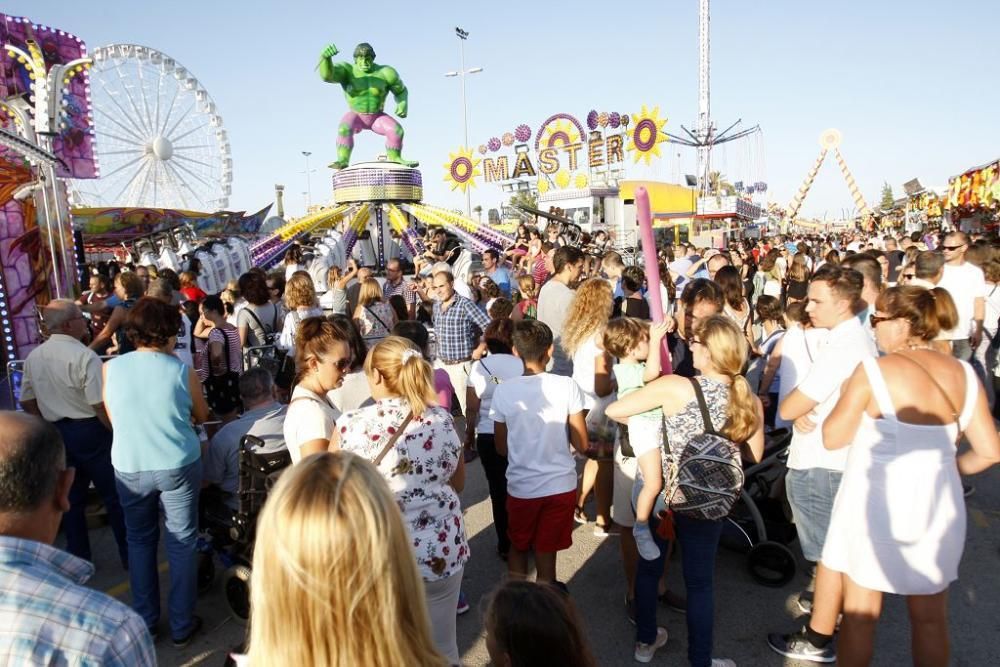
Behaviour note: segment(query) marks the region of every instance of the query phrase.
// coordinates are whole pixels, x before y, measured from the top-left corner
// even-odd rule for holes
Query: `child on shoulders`
[[[639,488],[635,511],[636,517],[633,532],[639,553],[645,560],[655,560],[660,554],[649,528],[648,521],[663,484],[663,477],[661,456],[663,417],[662,411],[658,408],[630,417],[627,427],[621,429],[620,438],[624,452],[630,447],[638,463],[638,476],[636,483]],[[661,343],[666,334],[666,323],[651,324],[629,317],[612,319],[605,328],[603,343],[606,351],[620,360],[611,369],[618,388],[617,398],[621,399],[660,376]]]

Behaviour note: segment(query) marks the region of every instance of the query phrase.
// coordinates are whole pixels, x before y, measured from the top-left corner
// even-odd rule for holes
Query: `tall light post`
[[[305,173],[307,181],[307,192],[305,193],[306,197],[306,212],[307,214],[309,209],[311,206],[311,172],[316,170],[310,170],[309,163],[309,157],[313,154],[309,151],[301,151],[302,154],[305,158]]]
[[[461,82],[461,91],[462,111],[464,135],[464,148],[469,149],[467,109],[465,76],[477,73],[484,71],[482,67],[474,67],[467,70],[465,67],[464,54],[464,42],[468,39],[469,33],[459,27],[455,27],[455,32],[460,41],[460,63],[461,67],[459,71],[452,71],[445,74],[446,77],[459,77]],[[471,188],[465,187],[466,201],[466,216],[471,219]]]

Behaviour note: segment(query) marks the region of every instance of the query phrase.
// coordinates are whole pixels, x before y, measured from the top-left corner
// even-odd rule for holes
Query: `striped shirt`
[[[40,542],[5,536],[0,536],[0,630],[0,665],[63,665],[139,667],[156,665],[156,658],[151,638],[142,619],[126,605],[100,592],[81,585],[93,575],[94,567],[90,563]]]
[[[391,296],[400,295],[404,297],[405,302],[408,306],[417,304],[418,298],[416,292],[409,288],[410,282],[402,279],[396,285],[387,280],[383,284],[383,297],[387,303]]]

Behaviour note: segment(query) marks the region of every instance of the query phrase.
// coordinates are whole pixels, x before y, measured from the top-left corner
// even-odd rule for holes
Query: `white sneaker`
[[[737,667],[736,663],[732,659],[718,658],[713,658],[711,663],[711,667]]]
[[[658,627],[655,641],[651,644],[636,642],[634,653],[634,660],[641,663],[649,663],[653,658],[656,651],[667,643],[668,639],[668,633],[666,628],[662,627]]]

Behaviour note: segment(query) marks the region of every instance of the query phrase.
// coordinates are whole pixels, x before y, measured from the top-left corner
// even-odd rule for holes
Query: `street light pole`
[[[465,79],[466,75],[478,73],[483,71],[483,67],[475,67],[467,70],[465,66],[464,53],[464,42],[468,39],[469,33],[461,28],[456,26],[455,31],[460,41],[460,70],[456,72],[449,72],[444,75],[447,77],[459,76],[461,84],[461,95],[464,141],[464,148],[469,150],[467,107],[466,88]],[[469,187],[465,187],[466,201],[466,216],[471,219],[471,191]]]
[[[301,152],[305,159],[305,173],[307,180],[307,186],[306,199],[306,214],[308,211],[311,206],[311,180],[309,162],[309,157],[313,154],[309,151],[303,151]]]

